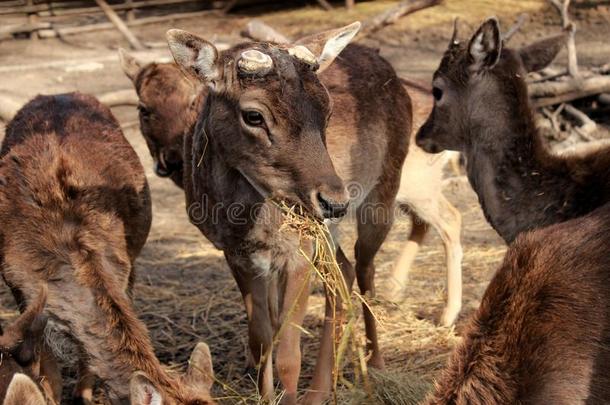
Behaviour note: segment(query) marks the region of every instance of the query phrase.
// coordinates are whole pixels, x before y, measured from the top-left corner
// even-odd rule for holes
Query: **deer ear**
[[[361,26],[360,22],[355,22],[347,26],[337,29],[331,30],[305,37],[297,41],[294,45],[301,45],[306,47],[315,57],[319,66],[317,72],[320,73],[330,66],[335,59],[350,42],[358,32]]]
[[[46,400],[38,387],[28,376],[18,373],[13,376],[7,389],[3,405],[46,405]]]
[[[522,60],[524,66],[527,72],[532,72],[540,70],[548,66],[555,58],[566,42],[566,38],[565,34],[562,34],[541,40],[519,49],[519,54]]]
[[[502,46],[499,24],[497,18],[490,18],[482,24],[472,38],[469,44],[469,53],[473,60],[472,66],[473,70],[478,71],[484,69],[491,69],[497,64],[500,58]]]
[[[146,374],[141,372],[135,372],[131,378],[130,385],[130,401],[131,405],[162,405],[163,401],[161,395]]]
[[[218,67],[218,62],[219,56],[218,51],[213,44],[195,35],[185,31],[176,29],[170,29],[166,35],[170,50],[176,63],[186,74],[210,85],[214,85],[216,80],[220,78],[220,71]]]
[[[207,344],[203,342],[199,342],[193,351],[189,360],[189,365],[186,373],[186,377],[190,384],[200,386],[201,383],[206,389],[210,389],[214,381],[214,373],[211,353]]]
[[[120,63],[123,71],[128,78],[133,82],[135,82],[135,80],[142,68],[142,63],[124,49],[120,47],[118,51]]]

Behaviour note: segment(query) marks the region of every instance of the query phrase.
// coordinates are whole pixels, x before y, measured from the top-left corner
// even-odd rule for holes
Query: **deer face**
[[[168,36],[170,48],[178,65],[188,74],[208,85],[211,89],[199,120],[194,140],[193,160],[199,160],[208,142],[221,154],[228,165],[238,170],[260,194],[297,203],[320,217],[337,217],[345,213],[348,203],[348,196],[343,183],[336,173],[325,144],[325,130],[331,111],[331,101],[328,92],[316,75],[329,66],[360,28],[357,22],[349,26],[304,39],[297,45],[279,45],[267,43],[251,43],[239,45],[220,54],[211,43],[184,31],[170,30]]]
[[[173,389],[173,394],[169,394],[163,389],[159,389],[145,373],[137,372],[132,376],[130,384],[130,405],[212,405],[216,404],[209,393],[214,380],[214,375],[210,351],[207,345],[201,342],[197,344],[189,360],[188,368],[185,374],[179,378],[176,385]]]
[[[456,31],[433,78],[434,107],[428,119],[420,129],[416,138],[417,144],[429,153],[437,153],[446,150],[464,151],[475,143],[491,143],[502,141],[494,138],[496,132],[489,129],[503,126],[507,128],[515,127],[515,115],[519,115],[519,110],[525,111],[529,109],[525,75],[529,72],[544,68],[555,58],[565,40],[564,35],[548,38],[518,50],[503,48],[498,21],[494,19],[488,19],[476,32],[468,43],[463,44],[456,40]]]
[[[144,65],[128,53],[121,49],[119,53],[123,70],[128,77],[132,80],[139,98],[138,110],[141,130],[154,162],[154,171],[158,176],[171,178],[177,185],[182,186],[183,162],[183,135],[194,123],[200,108],[200,93],[203,88],[188,80],[174,63],[155,63]]]

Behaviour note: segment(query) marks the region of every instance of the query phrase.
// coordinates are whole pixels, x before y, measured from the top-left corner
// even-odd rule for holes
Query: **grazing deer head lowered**
[[[331,113],[331,104],[328,91],[318,79],[317,75],[325,70],[355,35],[361,24],[355,23],[349,26],[310,37],[295,45],[277,45],[265,43],[244,44],[221,53],[210,42],[182,30],[170,30],[167,35],[170,48],[177,63],[186,74],[210,88],[206,103],[198,124],[207,137],[197,149],[199,154],[205,153],[205,142],[210,142],[224,157],[229,165],[237,169],[261,195],[284,199],[301,205],[319,217],[338,217],[345,213],[348,203],[348,196],[344,184],[337,174],[325,146],[326,127]]]

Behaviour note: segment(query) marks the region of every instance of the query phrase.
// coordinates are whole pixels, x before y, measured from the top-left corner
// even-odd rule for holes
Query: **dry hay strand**
[[[349,390],[342,390],[339,399],[339,403],[347,405],[415,405],[421,403],[432,388],[432,383],[427,379],[413,373],[382,372],[375,370],[370,370],[369,375],[373,387],[371,392],[367,392],[355,387]]]
[[[367,392],[371,392],[369,381],[364,348],[366,344],[357,331],[357,327],[360,317],[355,302],[357,301],[368,307],[376,318],[377,322],[381,324],[381,320],[376,315],[366,298],[352,291],[346,282],[336,258],[336,246],[325,223],[309,215],[299,206],[290,206],[283,201],[275,203],[283,215],[283,223],[279,232],[288,230],[299,234],[300,240],[308,240],[314,244],[314,254],[311,258],[301,247],[300,254],[308,261],[310,270],[307,277],[307,281],[299,295],[305,292],[305,285],[309,285],[309,278],[313,275],[322,282],[331,305],[333,314],[332,318],[335,325],[333,329],[333,353],[334,357],[333,378],[333,400],[335,404],[339,403],[337,388],[339,382],[345,383],[342,373],[343,365],[348,362],[352,363],[354,372],[353,379],[353,384],[363,386]],[[285,326],[281,325],[280,330]]]

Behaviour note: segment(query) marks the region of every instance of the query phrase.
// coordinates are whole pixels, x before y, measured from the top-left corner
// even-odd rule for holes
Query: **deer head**
[[[132,376],[130,384],[130,397],[131,405],[211,405],[215,404],[210,394],[210,389],[214,380],[214,375],[211,354],[208,346],[201,341],[195,348],[192,353],[186,373],[179,378],[176,385],[176,392],[171,396],[167,394],[166,390],[158,388],[150,377],[142,372],[137,372]]]
[[[169,177],[178,185],[182,185],[183,155],[183,134],[194,124],[201,106],[201,101],[205,94],[199,95],[204,87],[188,80],[181,72],[174,63],[158,63],[144,64],[122,49],[118,49],[122,69],[126,75],[133,83],[139,98],[138,111],[141,130],[154,162],[154,172],[161,177]]]
[[[284,199],[301,205],[319,217],[337,217],[346,212],[348,196],[343,183],[336,173],[325,144],[325,130],[331,111],[331,101],[328,92],[317,76],[330,66],[334,60],[359,30],[360,23],[354,24],[305,38],[294,44],[249,43],[238,45],[221,53],[210,42],[182,30],[170,30],[167,35],[169,46],[176,62],[189,77],[209,87],[209,94],[198,124],[198,131],[195,135],[194,145],[210,143],[223,157],[227,164],[241,173],[260,194]]]
[[[483,23],[468,42],[462,43],[458,39],[456,30],[439,66],[433,77],[433,85],[434,107],[428,119],[420,129],[416,138],[417,144],[429,153],[436,153],[445,150],[464,151],[476,142],[495,143],[502,141],[492,128],[502,127],[516,132],[523,131],[519,117],[530,116],[526,83],[524,79],[527,73],[541,69],[550,64],[558,53],[565,41],[564,34],[542,40],[518,50],[505,48],[500,34],[499,23],[494,17]]]

